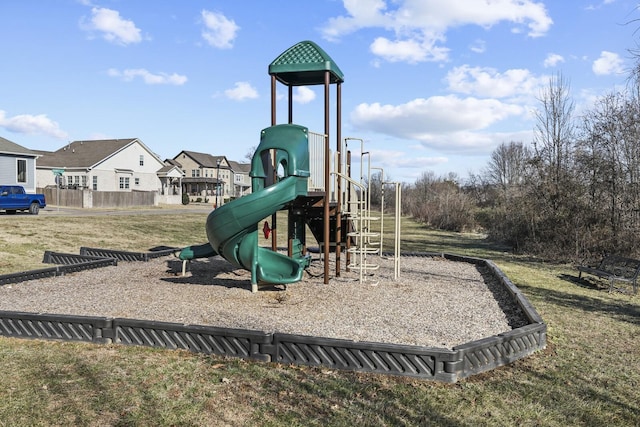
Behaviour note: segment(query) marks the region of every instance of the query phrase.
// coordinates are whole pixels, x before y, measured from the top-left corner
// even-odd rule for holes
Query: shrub
[[[190,203],[190,199],[188,194],[187,193],[183,193],[182,196],[182,204],[184,205],[188,205]]]

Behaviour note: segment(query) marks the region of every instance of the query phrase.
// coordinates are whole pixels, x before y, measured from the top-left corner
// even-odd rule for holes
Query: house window
[[[140,184],[140,179],[136,177],[135,179],[134,177],[134,182],[136,186],[139,186]]]
[[[139,158],[139,164],[140,166],[144,166],[144,155],[140,155]]]
[[[98,189],[98,178],[97,176],[93,176],[92,179],[92,189],[95,191],[99,190]]]
[[[26,183],[27,181],[27,160],[23,159],[17,159],[17,182],[20,183]]]
[[[128,177],[120,177],[119,180],[119,188],[124,190],[125,189],[129,189],[130,187],[130,178]]]
[[[244,180],[244,176],[241,174],[235,174],[235,182],[238,183],[242,183]]]
[[[82,186],[83,188],[87,188],[87,177],[88,176],[84,175],[82,177]]]

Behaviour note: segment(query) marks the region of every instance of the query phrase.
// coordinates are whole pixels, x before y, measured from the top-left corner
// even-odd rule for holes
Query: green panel
[[[308,128],[293,124],[282,124],[266,128],[261,131],[261,141],[255,151],[250,174],[252,178],[256,177],[262,179],[266,177],[266,167],[263,161],[263,155],[273,149],[276,150],[275,164],[286,164],[286,176],[310,177],[308,142]],[[261,188],[253,188],[254,191]]]
[[[218,254],[214,251],[209,242],[199,245],[194,245],[186,247],[181,250],[179,254],[179,260],[190,260],[198,258],[207,258],[212,257]]]
[[[278,56],[269,66],[269,74],[275,76],[277,80],[286,85],[291,86],[317,85],[325,83],[325,74],[328,70],[330,77],[330,83],[342,83],[344,79],[343,73],[332,59],[325,51],[312,41],[302,41],[291,47]]]

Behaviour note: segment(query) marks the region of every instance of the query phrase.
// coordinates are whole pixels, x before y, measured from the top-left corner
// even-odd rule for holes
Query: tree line
[[[605,254],[640,255],[640,81],[632,77],[626,90],[613,92],[600,97],[589,110],[577,116],[570,91],[569,80],[559,73],[551,77],[539,97],[533,141],[511,141],[500,144],[492,153],[486,166],[463,183],[455,174],[437,176],[432,172],[424,172],[414,184],[403,184],[403,212],[431,227],[454,231],[482,230],[489,239],[509,245],[514,252],[534,254],[554,259],[579,261],[597,259]],[[379,203],[381,184],[379,175],[373,175],[370,186],[372,204]]]

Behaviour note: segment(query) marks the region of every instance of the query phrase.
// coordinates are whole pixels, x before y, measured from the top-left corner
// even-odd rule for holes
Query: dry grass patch
[[[434,232],[403,218],[403,249],[413,251],[443,251],[493,259],[534,305],[548,325],[548,349],[509,365],[450,385],[387,376],[249,362],[174,351],[118,346],[103,346],[0,338],[0,426],[63,425],[197,425],[307,426],[398,425],[491,426],[495,425],[550,426],[633,426],[640,420],[640,297],[619,292],[609,293],[595,282],[577,280],[577,273],[572,266],[551,264],[512,255],[503,248],[492,246],[479,235]],[[0,236],[1,272],[19,271],[31,263],[38,264],[45,249],[76,252],[80,246],[96,246],[127,250],[144,250],[157,245],[182,246],[206,241],[204,226],[205,214],[190,214],[177,217],[169,215],[100,218],[0,216],[0,225],[18,232],[12,237]]]
[[[181,247],[196,243],[202,243],[207,240],[204,226],[206,219],[206,214],[185,213],[180,215],[142,215],[120,216],[18,216],[0,215],[0,225],[5,231],[0,236],[0,274],[42,268],[42,258],[45,251],[50,250],[61,252],[78,253],[81,246],[137,251],[146,251],[155,246],[162,245]]]

